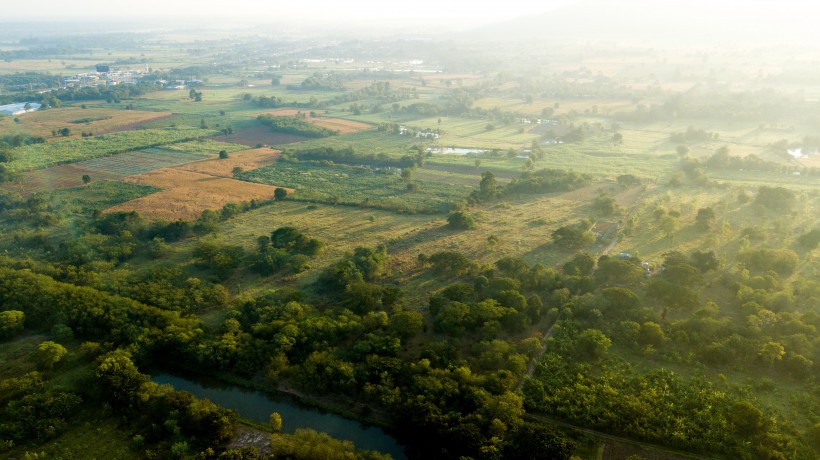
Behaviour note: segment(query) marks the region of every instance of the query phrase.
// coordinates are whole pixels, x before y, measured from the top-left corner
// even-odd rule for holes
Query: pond
[[[357,421],[300,404],[294,400],[286,398],[276,398],[264,393],[218,382],[214,382],[197,379],[197,381],[169,374],[156,374],[152,379],[155,383],[172,385],[176,390],[187,391],[199,398],[207,399],[223,407],[235,410],[242,418],[258,423],[268,423],[271,412],[278,412],[282,418],[282,433],[292,433],[298,428],[309,428],[326,433],[335,438],[352,441],[357,448],[388,453],[395,459],[406,459],[403,450],[396,440],[379,427],[365,425]]]

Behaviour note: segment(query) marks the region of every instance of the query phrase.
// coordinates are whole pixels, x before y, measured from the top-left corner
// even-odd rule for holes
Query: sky
[[[4,20],[42,20],[112,18],[120,19],[176,16],[180,17],[249,18],[258,22],[263,21],[292,20],[325,22],[370,23],[386,20],[392,22],[400,21],[443,24],[454,22],[475,25],[495,22],[529,14],[544,12],[574,0],[473,0],[469,1],[447,0],[312,0],[308,1],[254,0],[229,0],[225,1],[191,0],[139,0],[135,2],[126,2],[107,0],[40,0],[36,1],[10,1],[2,7]]]

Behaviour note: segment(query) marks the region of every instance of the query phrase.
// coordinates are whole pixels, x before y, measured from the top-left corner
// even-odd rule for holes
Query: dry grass
[[[125,182],[154,186],[165,190],[109,208],[106,212],[127,211],[137,211],[148,219],[188,220],[197,218],[205,209],[218,210],[228,203],[272,199],[276,186],[258,184],[173,168],[168,168],[126,178]]]
[[[102,134],[132,128],[141,124],[170,116],[170,112],[151,112],[132,110],[97,108],[62,107],[60,108],[44,110],[19,116],[20,123],[15,123],[11,117],[0,117],[0,130],[4,133],[22,133],[34,136],[42,136],[48,139],[52,138],[52,131],[64,128],[70,128],[73,137],[80,137],[81,132],[91,132],[95,134]],[[71,122],[87,119],[94,120],[82,123],[71,123]]]
[[[249,171],[273,164],[279,156],[279,151],[266,148],[261,148],[230,153],[229,158],[223,159],[199,161],[180,166],[176,169],[223,177],[230,177],[234,168],[239,166],[244,171]]]

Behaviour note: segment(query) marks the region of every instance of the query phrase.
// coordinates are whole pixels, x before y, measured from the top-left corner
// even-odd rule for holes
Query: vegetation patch
[[[239,175],[240,179],[267,184],[272,184],[295,189],[294,200],[313,201],[332,204],[344,204],[393,210],[401,212],[440,213],[448,212],[456,202],[466,199],[472,188],[439,183],[418,181],[416,190],[408,190],[408,184],[396,173],[388,170],[382,171],[367,167],[354,167],[342,165],[321,165],[281,162],[273,166],[267,167]]]

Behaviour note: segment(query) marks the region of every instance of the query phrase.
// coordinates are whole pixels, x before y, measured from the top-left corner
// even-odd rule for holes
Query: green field
[[[193,128],[165,128],[163,129],[151,129],[121,132],[81,139],[74,138],[43,144],[37,144],[16,148],[13,152],[13,159],[8,165],[8,169],[13,172],[19,172],[110,155],[159,146],[165,144],[187,141],[214,135],[216,131]]]
[[[378,171],[367,167],[353,167],[341,165],[328,166],[305,163],[294,163],[280,162],[275,165],[248,172],[241,175],[239,179],[296,189],[294,199],[335,204],[345,204],[386,209],[402,212],[417,213],[443,213],[452,209],[455,203],[466,199],[473,187],[462,186],[423,181],[417,181],[418,191],[408,191],[406,183],[395,173]]]

